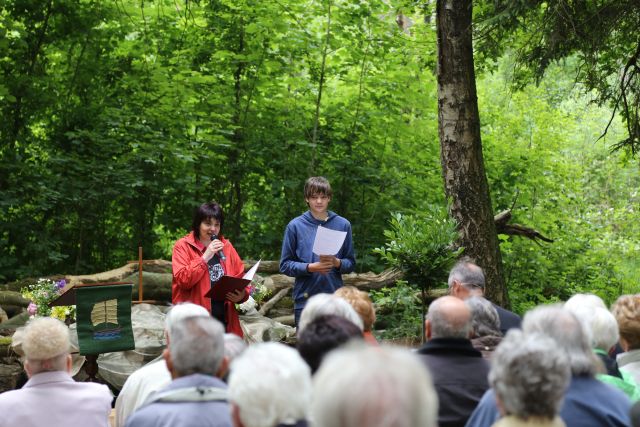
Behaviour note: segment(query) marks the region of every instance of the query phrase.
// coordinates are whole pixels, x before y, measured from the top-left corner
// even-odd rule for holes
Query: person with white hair
[[[328,355],[313,380],[313,392],[310,417],[314,427],[416,427],[437,427],[438,398],[431,380],[431,376],[414,354],[404,349],[381,346],[377,347],[364,344],[353,344],[337,350]]]
[[[297,328],[297,335],[312,321],[316,318],[325,315],[336,315],[345,318],[355,324],[362,332],[363,328],[363,321],[353,307],[344,299],[332,294],[322,293],[313,296],[308,300],[301,314]]]
[[[640,391],[632,375],[625,371],[619,369],[616,361],[611,355],[615,349],[619,339],[618,323],[612,313],[600,306],[579,305],[571,305],[570,309],[583,323],[590,332],[591,343],[593,351],[602,363],[602,371],[595,376],[600,380],[622,390],[628,397],[634,401],[640,399]]]
[[[545,427],[566,427],[558,415],[559,409],[570,380],[571,373],[569,363],[562,351],[558,349],[550,338],[536,334],[524,335],[520,330],[511,330],[495,350],[491,369],[489,375],[489,381],[495,393],[497,403],[503,416],[493,427],[524,427],[528,426]]]
[[[8,391],[0,395],[0,426],[38,427],[43,426],[59,427],[74,426],[90,426],[107,427],[111,408],[112,394],[106,385],[91,383],[75,382],[70,374],[71,370],[70,341],[68,327],[58,320],[50,317],[42,317],[31,320],[25,328],[23,337],[24,367],[29,379],[22,389]]]
[[[306,425],[311,396],[311,375],[309,367],[294,349],[279,343],[261,343],[252,346],[233,362],[229,382],[229,399],[234,427],[279,427],[290,426],[301,427]]]
[[[472,326],[471,341],[473,346],[476,350],[480,351],[485,359],[490,359],[493,352],[503,338],[503,334],[500,330],[500,322],[498,313],[493,304],[483,297],[478,296],[474,296],[464,300],[471,311],[471,320]]]
[[[561,350],[564,356],[569,362],[571,373],[571,380],[564,396],[564,400],[560,410],[560,416],[568,427],[624,427],[629,425],[630,400],[623,392],[595,378],[597,361],[591,349],[589,338],[580,321],[573,313],[559,305],[539,306],[525,314],[522,324],[523,335],[539,334],[552,339],[557,349]],[[501,417],[497,408],[495,392],[490,388],[484,395],[466,425],[468,427],[490,427]]]
[[[227,385],[219,378],[224,369],[224,327],[219,321],[211,317],[194,316],[182,319],[169,328],[168,345],[163,354],[167,367],[171,373],[172,382],[149,397],[143,405],[126,420],[126,427],[232,427],[227,396]]]
[[[135,371],[127,378],[116,400],[115,407],[115,427],[123,426],[130,415],[144,403],[151,394],[171,383],[171,376],[164,359],[161,355],[159,358],[154,360]],[[169,341],[169,332],[172,326],[179,321],[188,317],[199,316],[207,317],[210,316],[209,312],[202,306],[189,302],[173,305],[165,317],[165,326],[164,331],[166,340]]]

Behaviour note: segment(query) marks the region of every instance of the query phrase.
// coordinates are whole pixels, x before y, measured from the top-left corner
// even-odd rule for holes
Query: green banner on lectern
[[[77,329],[79,345],[81,355],[105,353],[109,352],[129,350],[135,347],[131,322],[131,309],[132,287],[130,283],[120,285],[112,285],[79,287],[76,289]]]

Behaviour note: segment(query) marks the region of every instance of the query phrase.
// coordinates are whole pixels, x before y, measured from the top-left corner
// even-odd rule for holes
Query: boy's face
[[[324,214],[327,212],[329,203],[332,198],[322,193],[317,193],[305,199],[308,205],[311,212],[316,215],[320,214]]]

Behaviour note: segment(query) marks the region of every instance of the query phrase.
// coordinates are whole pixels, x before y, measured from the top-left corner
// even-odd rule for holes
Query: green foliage
[[[376,314],[376,335],[382,339],[392,339],[400,337],[408,337],[418,339],[421,335],[422,321],[420,299],[413,286],[409,285],[406,281],[398,281],[396,285],[392,287],[386,287],[379,290],[373,290],[369,293],[374,303]]]
[[[389,230],[385,230],[386,243],[384,247],[373,249],[389,267],[401,270],[408,283],[421,289],[429,289],[446,282],[449,270],[458,255],[462,252],[462,248],[455,249],[454,244],[457,238],[456,223],[449,216],[446,209],[435,206],[429,206],[422,213],[411,215],[403,215],[399,213],[392,215]]]

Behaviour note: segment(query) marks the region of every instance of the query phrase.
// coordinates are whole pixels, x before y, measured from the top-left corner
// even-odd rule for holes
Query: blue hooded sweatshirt
[[[341,287],[343,283],[341,274],[353,272],[355,265],[355,258],[353,246],[351,226],[349,221],[329,210],[328,217],[325,221],[315,219],[311,213],[308,211],[294,219],[286,226],[280,261],[280,272],[284,274],[295,278],[293,293],[294,309],[300,309],[304,307],[309,297],[321,293],[332,293],[337,289]],[[332,230],[348,232],[340,251],[335,255],[341,262],[340,269],[335,268],[327,274],[311,273],[307,271],[307,264],[319,261],[319,256],[312,252],[313,245],[318,225]]]

